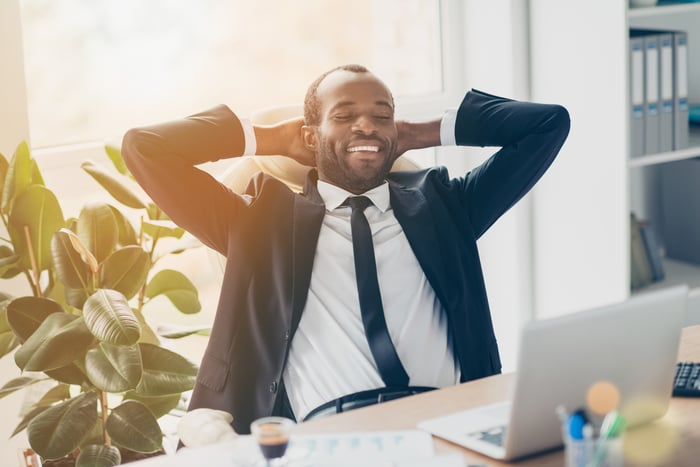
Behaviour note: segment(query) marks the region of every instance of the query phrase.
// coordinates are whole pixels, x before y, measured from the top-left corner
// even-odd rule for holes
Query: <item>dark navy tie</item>
[[[384,314],[378,280],[371,230],[368,222],[364,214],[364,209],[372,202],[364,196],[348,197],[346,203],[352,207],[351,224],[355,268],[362,319],[369,346],[383,381],[388,386],[407,386],[409,378],[397,354],[388,331]]]

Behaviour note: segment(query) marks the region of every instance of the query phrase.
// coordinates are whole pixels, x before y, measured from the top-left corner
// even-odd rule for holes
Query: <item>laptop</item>
[[[684,323],[688,288],[683,285],[638,294],[622,302],[555,318],[529,322],[522,330],[517,370],[509,401],[483,406],[420,422],[418,428],[457,444],[496,459],[511,460],[563,446],[562,427],[556,411],[560,404],[570,413],[582,408],[586,409],[589,389],[611,383],[618,389],[620,398],[617,409],[626,420],[628,428],[654,420],[665,414],[671,397],[681,331]],[[588,411],[594,425],[599,426],[603,416]]]

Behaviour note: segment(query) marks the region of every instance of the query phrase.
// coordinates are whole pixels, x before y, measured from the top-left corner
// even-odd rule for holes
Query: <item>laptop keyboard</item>
[[[507,427],[504,425],[500,426],[497,426],[486,430],[482,430],[471,433],[470,432],[467,436],[498,446],[502,447],[504,444],[506,431]]]

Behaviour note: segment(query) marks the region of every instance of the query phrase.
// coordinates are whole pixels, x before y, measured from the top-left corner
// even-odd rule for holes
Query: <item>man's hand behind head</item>
[[[396,124],[398,136],[397,149],[397,158],[407,151],[414,149],[421,149],[440,145],[440,119],[434,119],[434,120],[422,122],[410,122],[397,119]]]
[[[304,123],[303,117],[296,117],[271,125],[262,126],[256,125],[254,127],[257,144],[257,149],[256,153],[259,155],[281,155],[289,157],[304,165],[313,167],[316,165],[315,153],[304,145],[301,129]]]

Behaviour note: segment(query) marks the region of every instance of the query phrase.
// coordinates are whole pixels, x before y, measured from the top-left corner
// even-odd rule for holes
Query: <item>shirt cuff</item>
[[[245,147],[243,155],[256,155],[257,144],[254,130],[252,122],[248,119],[244,118],[239,119],[244,133],[244,139]]]
[[[455,127],[456,127],[457,109],[448,109],[443,116],[441,121],[440,128],[440,135],[441,145],[446,146],[452,146],[456,145]]]

